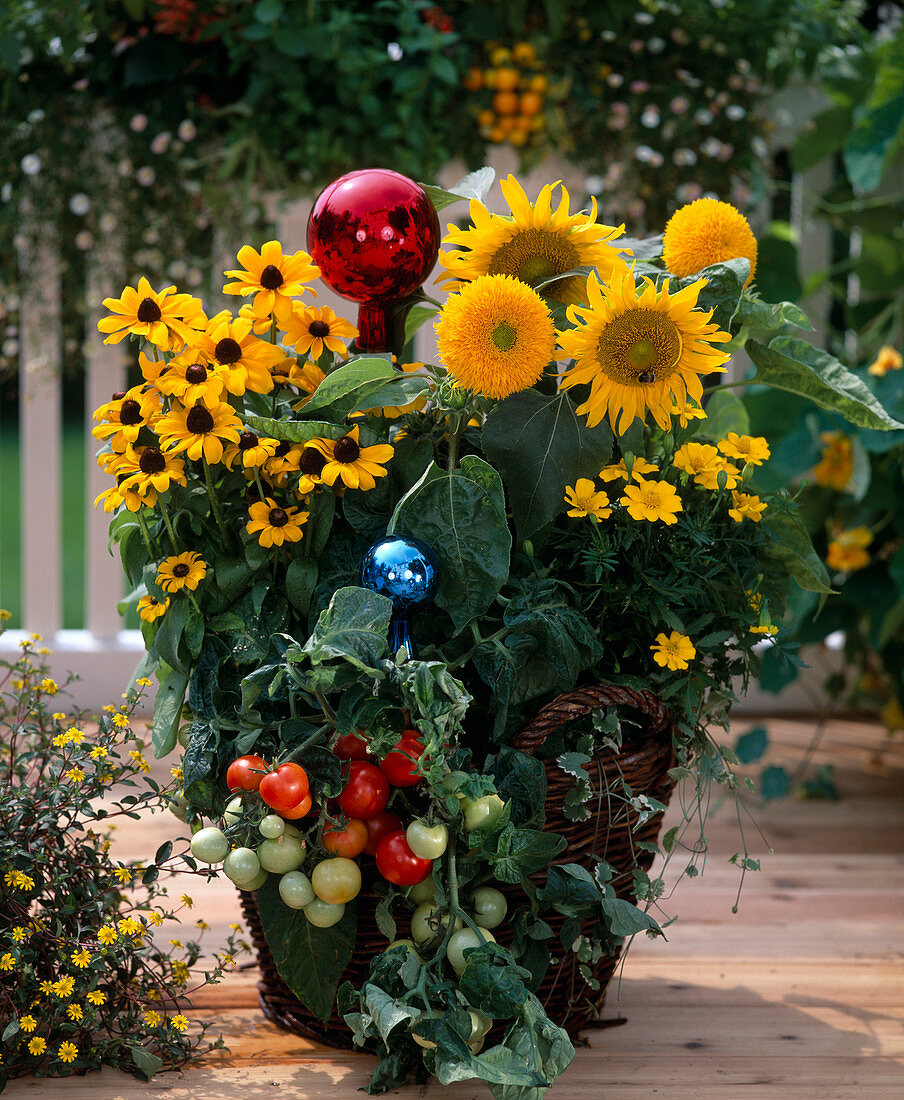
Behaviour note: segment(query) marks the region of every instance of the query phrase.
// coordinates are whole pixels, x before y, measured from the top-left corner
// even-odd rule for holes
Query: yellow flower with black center
[[[767,505],[756,495],[732,491],[732,506],[729,510],[729,516],[736,522],[741,523],[746,518],[758,524]]]
[[[127,285],[119,299],[107,298],[102,303],[114,314],[98,321],[99,332],[108,333],[104,340],[104,344],[117,343],[130,334],[144,338],[165,351],[178,350],[185,344],[191,342],[195,331],[204,326],[206,319],[201,301],[188,294],[177,293],[174,285],[155,292],[145,277],[140,278],[137,289]]]
[[[490,398],[501,399],[529,388],[539,381],[555,353],[555,329],[549,310],[541,297],[526,284],[509,275],[483,275],[447,298],[435,324],[439,359],[457,384]]]
[[[303,536],[303,525],[309,517],[309,512],[300,510],[295,507],[281,507],[271,496],[262,501],[254,502],[249,509],[250,520],[245,526],[249,534],[257,534],[259,545],[266,547],[281,546],[286,542],[298,542]]]
[[[302,455],[304,449],[302,445],[285,441],[277,442],[277,445],[264,467],[265,473],[274,478],[277,484],[282,484],[286,477],[299,472]]]
[[[164,615],[169,606],[170,602],[169,598],[159,601],[153,594],[147,594],[140,599],[137,608],[138,614],[141,619],[146,622],[152,622]]]
[[[668,525],[677,524],[677,513],[683,510],[681,499],[674,487],[665,481],[652,481],[638,477],[636,484],[630,484],[626,486],[620,502],[627,510],[632,519],[640,521],[661,521]]]
[[[727,457],[737,459],[749,465],[759,466],[769,459],[771,453],[767,440],[763,437],[753,437],[730,432],[717,445],[719,451]]]
[[[757,264],[757,242],[745,217],[731,204],[711,198],[704,197],[682,207],[673,214],[666,226],[663,239],[663,260],[668,271],[680,278],[691,276],[712,265],[737,258],[746,258],[750,264],[750,273],[745,286],[753,280]]]
[[[589,306],[568,306],[567,315],[576,328],[558,332],[562,357],[575,360],[560,380],[561,389],[589,384],[590,394],[577,410],[592,428],[607,416],[616,432],[622,435],[636,418],[645,419],[648,410],[662,430],[670,430],[673,406],[702,399],[701,375],[723,370],[729,356],[710,345],[730,341],[730,334],[719,330],[717,325],[709,322],[712,313],[694,309],[705,280],[699,280],[671,295],[667,279],[658,290],[648,278],[637,288],[632,271],[603,287],[593,272],[587,280]]]
[[[312,439],[306,449],[316,449],[326,460],[318,475],[321,482],[332,487],[339,478],[348,488],[367,490],[375,488],[376,478],[386,476],[387,471],[382,464],[390,460],[395,452],[390,444],[378,444],[362,448],[359,441],[359,426],[355,425],[346,435],[337,440],[325,439]],[[301,470],[304,470],[304,456]]]
[[[246,428],[240,435],[238,442],[230,445],[224,450],[223,463],[231,468],[237,458],[241,465],[245,469],[264,466],[274,456],[279,445],[279,440],[264,437],[260,437]]]
[[[870,555],[867,549],[873,541],[873,533],[868,527],[860,527],[839,531],[829,543],[826,561],[829,568],[842,572],[853,572],[864,568],[870,563]]]
[[[225,442],[238,443],[243,425],[229,404],[221,402],[210,406],[201,402],[189,407],[174,404],[167,415],[162,416],[156,426],[160,437],[162,449],[178,453],[183,451],[192,459],[204,458],[210,465],[221,461]]]
[[[817,484],[840,491],[845,490],[853,474],[853,444],[849,437],[839,431],[829,431],[821,433],[823,448],[820,462],[813,468],[812,475]]]
[[[184,469],[184,461],[172,454],[166,453],[155,447],[129,447],[115,468],[118,475],[126,474],[121,484],[124,489],[136,491],[140,496],[145,496],[150,492],[156,493],[166,492],[172,484],[186,485],[187,481]]]
[[[124,504],[129,511],[136,512],[143,507],[153,507],[157,499],[157,491],[150,487],[146,487],[142,495],[134,487],[126,484],[129,478],[127,473],[117,474],[117,483],[98,495],[93,502],[95,509],[99,503],[103,502],[104,511],[110,513]]]
[[[882,377],[891,371],[900,370],[904,364],[904,358],[898,350],[889,345],[884,345],[880,349],[875,360],[868,368],[868,373],[873,376]]]
[[[579,518],[590,516],[598,523],[611,515],[612,510],[609,506],[609,498],[605,491],[597,491],[594,483],[591,479],[579,478],[574,486],[566,486],[565,493],[565,501],[571,506],[567,512],[568,516]]]
[[[659,665],[673,671],[684,670],[689,667],[689,662],[696,657],[696,649],[689,637],[674,630],[668,636],[663,632],[657,634],[654,644],[650,646],[654,661]]]
[[[314,360],[318,360],[326,348],[342,359],[348,356],[348,352],[344,341],[358,337],[358,329],[347,320],[339,316],[329,307],[305,307],[299,303],[294,303],[292,312],[285,325],[285,342],[292,345],[297,354],[309,356]]]
[[[247,391],[263,394],[272,392],[274,384],[271,369],[285,358],[284,350],[254,335],[252,320],[240,317],[235,320],[228,311],[222,311],[208,322],[205,332],[198,335],[189,354],[197,356],[209,363],[223,379],[230,394],[241,396]]]
[[[159,374],[156,380],[157,387],[161,393],[178,398],[183,405],[190,405],[200,402],[212,404],[222,400],[226,382],[225,373],[203,362],[196,349],[190,348],[177,357],[171,360],[166,371]]]
[[[305,445],[300,456],[298,469],[300,474],[297,488],[300,495],[305,495],[311,492],[319,485],[323,483],[321,475],[327,462],[327,455],[316,446],[317,441],[315,440]]]
[[[535,203],[531,203],[518,181],[511,175],[499,184],[511,211],[511,216],[491,214],[481,201],[473,200],[470,205],[472,225],[462,230],[449,224],[443,243],[461,247],[439,252],[439,262],[448,274],[441,276],[450,290],[484,275],[508,275],[533,287],[544,282],[543,294],[568,304],[585,301],[585,276],[569,276],[549,284],[549,279],[581,267],[595,267],[607,283],[616,273],[628,271],[621,253],[627,250],[611,243],[624,233],[624,226],[614,227],[598,223],[595,198],[591,202],[591,213],[569,213],[569,192],[562,186],[560,202],[556,210],[552,210],[553,192],[560,182],[544,186]]]
[[[618,463],[604,467],[598,475],[603,482],[609,482],[615,480],[630,480],[636,477],[658,472],[660,467],[640,456],[635,456],[631,470],[630,475],[623,457]]]
[[[237,281],[225,284],[222,291],[226,294],[246,296],[253,295],[252,310],[254,316],[261,319],[273,314],[282,325],[291,315],[292,299],[309,290],[316,298],[316,291],[306,284],[319,277],[320,273],[309,254],[300,250],[291,255],[284,256],[280,242],[274,240],[265,243],[259,253],[249,245],[242,246],[236,258],[243,268],[225,271],[226,276]]]
[[[207,564],[197,552],[187,551],[177,555],[168,557],[159,565],[156,580],[157,584],[170,595],[185,588],[195,591],[207,572]]]
[[[114,394],[110,402],[99,407],[94,414],[94,419],[99,422],[91,431],[96,439],[108,442],[113,450],[120,453],[125,451],[128,446],[136,443],[141,427],[153,428],[162,411],[160,396],[157,392],[138,386],[126,391],[120,391]]]

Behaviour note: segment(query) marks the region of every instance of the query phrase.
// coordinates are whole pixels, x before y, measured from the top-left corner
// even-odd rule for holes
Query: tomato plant
[[[448,830],[446,825],[441,823],[429,826],[423,821],[415,820],[407,827],[406,836],[409,845],[414,854],[423,859],[436,859],[445,852],[448,844]]]
[[[256,791],[260,788],[263,778],[270,770],[268,764],[258,755],[245,755],[235,760],[229,765],[226,775],[226,782],[230,791],[242,790]]]
[[[364,822],[368,833],[368,837],[364,852],[370,855],[375,855],[380,840],[389,833],[404,830],[399,816],[388,811],[384,810]]]
[[[328,904],[342,905],[356,897],[360,891],[362,882],[360,868],[352,859],[339,856],[321,861],[313,870],[311,877],[311,884],[317,897]]]
[[[408,886],[421,882],[431,873],[433,863],[432,859],[422,859],[413,853],[404,834],[401,830],[384,836],[377,847],[376,858],[377,867],[381,875],[395,885]]]
[[[280,765],[273,771],[263,777],[260,783],[259,793],[266,804],[279,813],[285,814],[297,809],[309,793],[309,782],[306,772],[299,764],[288,762]]]
[[[394,787],[409,787],[421,782],[423,777],[417,772],[417,761],[424,752],[426,748],[415,730],[406,730],[402,737],[380,763],[380,769]]]
[[[369,759],[368,745],[369,739],[360,731],[341,735],[333,747],[334,754],[341,759],[348,760],[359,760],[364,761]]]
[[[363,820],[351,818],[344,829],[324,827],[322,837],[322,844],[326,851],[338,856],[352,858],[364,851],[368,841],[368,828]]]
[[[288,820],[296,820],[306,816],[312,806],[312,798],[309,792],[302,801],[293,809],[282,813],[283,817]]]
[[[229,843],[224,833],[218,827],[204,827],[193,835],[190,844],[191,854],[200,862],[211,864],[222,862],[229,852]]]
[[[389,783],[380,769],[373,764],[363,761],[352,761],[349,766],[346,785],[338,797],[338,805],[348,817],[366,820],[381,812],[385,807],[389,797]]]

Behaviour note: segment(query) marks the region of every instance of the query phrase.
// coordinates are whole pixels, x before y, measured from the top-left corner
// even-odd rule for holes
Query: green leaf
[[[349,902],[341,920],[329,929],[313,926],[301,910],[291,909],[283,903],[278,890],[279,876],[271,875],[257,892],[262,927],[279,973],[293,994],[322,1021],[328,1020],[332,1012],[340,979],[350,960],[356,939],[357,921],[355,906]]]
[[[317,561],[300,558],[294,558],[289,565],[286,572],[286,597],[293,606],[304,615],[308,614],[319,575],[319,566]]]
[[[0,1037],[0,1042],[4,1043],[20,1030],[20,1025],[18,1019],[13,1019],[8,1023]]]
[[[429,305],[415,305],[406,313],[404,332],[404,342],[408,343],[419,329],[439,313],[439,309],[435,306]]]
[[[244,418],[247,425],[260,435],[292,443],[303,443],[315,438],[339,439],[348,433],[348,426],[321,421],[280,420],[246,413]]]
[[[434,185],[422,183],[420,185],[427,193],[437,213],[447,206],[465,199],[469,201],[473,199],[483,202],[495,179],[495,170],[488,166],[484,166],[469,174],[464,177],[450,189],[446,190]]]
[[[829,575],[825,565],[814,549],[808,531],[797,516],[786,512],[776,512],[771,515],[768,509],[761,524],[770,537],[764,549],[768,555],[782,564],[802,589],[828,596],[833,593],[829,583]]]
[[[634,260],[640,262],[658,259],[662,254],[663,235],[659,234],[648,238],[639,239],[622,236],[614,239],[612,243],[616,247],[630,249]]]
[[[838,413],[854,424],[864,428],[885,430],[904,427],[888,413],[861,379],[847,369],[830,354],[794,337],[778,336],[766,346],[750,339],[744,347],[757,367],[756,381],[808,398],[820,407]]]
[[[376,1026],[383,1040],[389,1045],[391,1032],[401,1023],[417,1019],[420,1014],[419,1010],[410,1008],[391,996],[371,982],[365,982],[362,991],[362,999]]]
[[[179,595],[170,597],[170,605],[160,621],[160,625],[154,638],[153,649],[166,664],[180,673],[188,673],[189,669],[183,661],[179,651],[182,638],[188,619],[191,606],[187,598]]]
[[[529,972],[508,962],[501,950],[492,945],[475,948],[467,957],[467,963],[459,981],[459,990],[470,1006],[483,1012],[494,1019],[516,1016],[530,994],[524,980],[530,978]]]
[[[768,734],[765,727],[757,726],[739,736],[735,745],[735,752],[741,764],[749,764],[761,759],[768,747]]]
[[[153,1076],[162,1069],[163,1065],[162,1059],[148,1050],[144,1046],[133,1045],[129,1046],[134,1064],[141,1078],[146,1081],[150,1081]]]
[[[728,432],[734,432],[738,434],[748,434],[750,426],[749,416],[743,402],[732,392],[725,390],[717,390],[712,396],[706,406],[707,417],[696,425],[695,438],[705,439],[715,443],[725,438]]]
[[[421,376],[399,371],[385,358],[367,357],[354,359],[332,371],[320,384],[314,394],[301,410],[301,415],[306,418],[310,414],[327,410],[333,419],[342,419],[352,413],[380,405],[399,405],[409,403],[427,390],[427,380]]]
[[[644,912],[627,900],[616,898],[602,898],[601,903],[610,930],[613,935],[619,937],[627,937],[646,930],[660,931],[658,924],[652,916]]]
[[[502,882],[519,883],[524,877],[549,865],[552,859],[567,846],[565,839],[559,835],[540,830],[506,827],[496,839],[495,853],[490,856],[495,876]]]
[[[399,502],[387,528],[388,532],[418,538],[432,548],[439,562],[439,583],[434,602],[451,616],[457,632],[463,629],[471,619],[484,613],[508,578],[511,538],[505,515],[502,482],[494,468],[478,457],[469,455],[462,459],[460,470],[445,471],[432,462],[421,478]]]
[[[791,302],[770,303],[745,295],[741,299],[732,319],[733,327],[740,326],[774,332],[789,324],[812,332],[813,327],[806,315],[797,305]]]
[[[808,127],[797,138],[791,152],[791,160],[795,172],[803,172],[812,167],[825,157],[840,150],[851,127],[852,121],[852,113],[850,105],[839,105],[831,107],[812,118],[812,128]]]
[[[867,192],[876,189],[880,184],[888,166],[901,146],[902,136],[904,132],[904,65],[900,69],[902,85],[898,93],[860,112],[844,147],[844,163],[851,184],[856,188]]]
[[[790,789],[790,777],[784,767],[774,765],[764,769],[761,774],[759,787],[761,795],[764,800],[785,797]]]
[[[342,658],[361,670],[374,670],[387,649],[387,638],[392,610],[392,600],[369,590],[350,586],[342,588],[335,592],[328,607],[321,613],[312,633],[301,650],[316,664],[335,658]]]
[[[577,863],[549,866],[545,885],[538,893],[538,900],[542,906],[550,906],[567,917],[582,917],[592,915],[598,915],[602,899],[602,895],[599,885],[587,869]]]
[[[188,676],[162,665],[162,670],[157,672],[159,684],[154,704],[152,730],[152,745],[155,757],[159,759],[168,755],[175,747],[182,707],[188,683]]]
[[[496,782],[496,789],[501,798],[511,806],[511,817],[518,825],[529,825],[536,822],[542,824],[545,820],[545,805],[547,786],[546,771],[543,761],[526,753],[507,747],[501,750],[493,762],[491,771]]]
[[[575,406],[566,393],[552,397],[527,389],[502,401],[489,414],[483,432],[483,446],[487,457],[501,473],[509,496],[519,538],[525,539],[550,522],[564,509],[565,485],[574,485],[578,477],[594,478],[611,457],[613,437],[605,421],[591,429],[576,413]]]

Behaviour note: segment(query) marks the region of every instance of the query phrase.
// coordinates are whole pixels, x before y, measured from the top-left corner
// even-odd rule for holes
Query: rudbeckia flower
[[[251,505],[249,509],[250,521],[245,525],[249,534],[258,534],[258,541],[263,547],[281,546],[285,542],[298,542],[303,536],[302,527],[310,514],[295,507],[282,507],[270,496]]]
[[[243,426],[231,407],[225,401],[209,406],[200,402],[188,408],[175,404],[168,414],[160,418],[157,424],[162,449],[176,453],[184,451],[191,459],[204,458],[210,464],[218,463],[222,458],[225,442],[237,443]]]
[[[359,441],[359,426],[355,425],[348,434],[337,440],[325,439],[312,439],[306,449],[315,448],[326,460],[319,475],[321,482],[332,487],[338,478],[349,488],[367,490],[375,488],[376,478],[386,476],[387,471],[382,464],[392,458],[395,449],[389,444],[381,444],[361,448]]]
[[[114,314],[98,321],[98,331],[109,334],[104,339],[104,344],[117,343],[130,334],[144,338],[165,351],[178,350],[191,341],[195,330],[204,326],[206,319],[201,301],[188,294],[177,293],[174,285],[155,292],[146,278],[141,277],[137,289],[127,285],[119,299],[107,298],[102,302]]]
[[[273,314],[281,325],[291,316],[292,298],[309,290],[316,297],[316,290],[305,285],[320,276],[319,270],[308,253],[300,250],[289,256],[283,255],[281,244],[276,240],[265,243],[259,254],[252,246],[245,245],[238,251],[237,258],[243,268],[225,271],[226,276],[237,281],[225,284],[222,292],[232,295],[248,296],[253,294],[252,311],[254,316],[261,319]]]
[[[330,307],[305,307],[298,303],[294,303],[291,315],[285,324],[285,342],[294,346],[296,354],[305,355],[316,361],[326,349],[344,359],[348,354],[346,346],[343,342],[358,336],[358,330],[347,320],[338,316]]]

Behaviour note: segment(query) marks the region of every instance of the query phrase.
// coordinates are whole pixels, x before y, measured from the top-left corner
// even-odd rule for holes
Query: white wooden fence
[[[89,511],[86,533],[85,604],[81,629],[62,629],[62,556],[64,543],[71,538],[61,521],[62,388],[58,372],[60,358],[59,275],[50,240],[25,259],[29,270],[47,272],[22,296],[19,399],[22,596],[22,630],[8,630],[0,639],[0,653],[12,651],[29,632],[39,633],[52,651],[51,672],[60,681],[71,671],[80,678],[71,690],[77,704],[92,709],[119,699],[144,649],[138,630],[123,630],[116,604],[124,589],[119,561],[107,550],[107,514],[91,508],[91,502],[110,482],[93,461],[92,411],[125,385],[127,367],[121,345],[104,346],[96,331],[102,297],[119,295],[123,280],[114,256],[99,256],[88,280],[85,391],[85,444],[88,449],[86,493]],[[808,218],[805,195],[822,191],[829,180],[824,167],[793,183],[792,214],[803,274],[827,268],[829,261],[829,230]],[[774,148],[783,148],[819,106],[799,91],[775,102]],[[287,250],[305,247],[305,230],[309,203],[294,203],[277,213],[277,234]],[[580,193],[582,176],[570,167],[548,162],[528,175],[518,174],[530,195],[545,183],[562,177],[569,189]],[[214,283],[243,242],[220,233]],[[317,304],[329,304],[341,314],[354,318],[354,306],[321,291]],[[517,170],[514,156],[502,152],[496,159],[497,176]],[[420,358],[431,358],[432,330],[427,326],[417,350]],[[826,317],[827,298],[806,303],[815,320]],[[452,164],[439,182],[448,186],[465,173]],[[809,706],[807,696],[783,698],[783,706]],[[9,478],[9,472],[0,470],[0,492]],[[0,608],[4,597],[4,578],[0,576]],[[500,210],[502,202],[498,187],[493,190]]]

